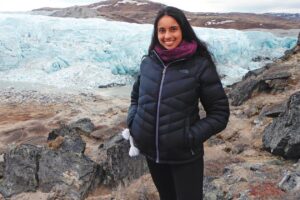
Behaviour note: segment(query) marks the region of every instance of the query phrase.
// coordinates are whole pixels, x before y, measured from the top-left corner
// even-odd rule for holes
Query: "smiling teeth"
[[[164,42],[167,44],[173,44],[173,42]]]

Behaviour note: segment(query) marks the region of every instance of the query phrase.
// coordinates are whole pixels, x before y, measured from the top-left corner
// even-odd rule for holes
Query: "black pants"
[[[158,164],[151,160],[147,159],[148,166],[153,180],[156,187],[159,193],[161,200],[202,200],[203,196],[203,156],[195,161],[189,163],[183,164]]]

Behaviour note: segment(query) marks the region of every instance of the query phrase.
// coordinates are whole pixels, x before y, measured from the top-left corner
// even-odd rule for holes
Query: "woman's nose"
[[[171,37],[171,33],[168,31],[166,31],[165,36],[165,38],[170,38]]]

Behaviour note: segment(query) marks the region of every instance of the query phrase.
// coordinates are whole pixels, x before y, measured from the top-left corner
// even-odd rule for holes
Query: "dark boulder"
[[[266,81],[267,80],[282,79],[287,79],[291,77],[291,73],[283,71],[277,71],[279,72],[272,73],[268,73],[264,75],[263,74],[262,80]]]
[[[49,134],[48,137],[48,141],[50,140],[54,140],[56,137],[61,136],[63,137],[67,135],[81,134],[88,135],[95,130],[95,126],[89,118],[83,118],[81,119],[80,119],[75,122],[68,124],[70,125],[61,124],[61,127],[57,129],[53,129]]]
[[[276,118],[273,121],[270,125],[265,128],[263,135],[263,145],[265,149],[269,151],[275,155],[279,155],[288,158],[300,158],[300,99],[300,92],[296,92],[290,97],[287,103],[287,107],[285,111]]]
[[[102,179],[104,184],[110,186],[114,187],[120,184],[127,185],[133,180],[138,178],[144,174],[148,171],[146,163],[144,156],[140,155],[134,157],[130,157],[128,153],[129,151],[129,141],[123,139],[122,135],[116,135],[109,141],[103,145],[99,145],[100,153],[99,157],[100,161],[100,165],[103,167],[104,175]]]
[[[69,127],[71,126],[62,125],[62,127],[51,131],[48,136],[48,145],[54,146],[58,146],[55,148],[59,148],[61,151],[79,153],[84,153],[86,145],[86,144],[82,139],[80,135],[76,129],[74,128]],[[54,143],[59,142],[56,140],[60,137],[62,137],[63,138],[61,144],[57,145]]]
[[[39,161],[39,169],[38,173],[39,181],[39,189],[44,192],[57,191],[57,188],[65,188],[64,192],[75,197],[80,197],[77,199],[83,199],[87,195],[88,191],[100,182],[100,177],[101,171],[97,164],[84,155],[77,154],[72,152],[65,152],[49,150],[46,150],[41,153],[41,157]]]
[[[47,139],[48,141],[55,140],[58,136],[62,136],[63,137],[69,135],[73,135],[77,134],[77,131],[76,130],[71,128],[68,126],[63,124],[62,126],[61,124],[61,127],[57,129],[53,129],[48,135],[48,139]]]
[[[256,72],[258,73],[257,77],[253,72],[248,74],[246,78],[240,82],[232,86],[232,88],[228,95],[231,100],[231,105],[236,106],[242,105],[242,104],[250,98],[256,93],[260,93],[263,92],[276,94],[274,93],[282,92],[287,87],[289,78],[291,77],[291,73],[289,72],[282,72],[282,69],[278,66],[274,66],[272,67],[267,68],[269,69],[263,68],[263,70],[262,68],[263,74],[258,74],[262,72]]]
[[[98,164],[87,157],[83,153],[85,145],[79,134],[69,135],[66,134],[64,137],[60,136],[59,137],[63,138],[63,143],[56,149],[39,148],[35,146],[26,144],[14,148],[4,155],[5,164],[4,179],[0,185],[0,191],[3,196],[7,197],[24,192],[35,191],[38,189],[44,192],[51,192],[53,199],[64,199],[81,200],[85,198],[88,192],[98,185],[101,181],[102,173],[101,168]],[[59,132],[63,132],[66,130],[64,129],[56,131]],[[55,142],[56,139],[50,142]]]
[[[259,115],[261,117],[268,117],[275,118],[277,117],[286,110],[286,101],[284,101],[284,102],[276,104],[269,106],[264,106]]]
[[[270,68],[270,64],[268,64],[263,67],[253,70],[252,70],[248,72],[244,75],[242,80],[245,80],[251,77],[256,77],[263,73],[265,71]]]
[[[75,122],[70,124],[69,126],[71,129],[75,129],[81,133],[87,135],[88,135],[95,130],[95,126],[89,118],[83,118],[81,119],[80,119]]]
[[[262,79],[268,86],[269,90],[271,93],[275,93],[279,92],[284,91],[288,84],[288,81],[291,76],[292,76],[290,72],[280,71],[276,72],[268,73],[263,76],[262,75]]]
[[[112,187],[120,185],[128,185],[133,180],[138,178],[147,172],[145,159],[142,155],[132,158],[128,156],[129,147],[129,142],[123,139],[121,135],[115,136],[105,143],[99,146],[99,155],[96,163],[84,155],[85,144],[78,132],[74,129],[67,126],[62,126],[62,128],[53,130],[49,135],[48,145],[52,142],[52,148],[40,147],[28,144],[15,147],[4,155],[4,164],[5,168],[3,178],[0,183],[0,193],[6,198],[24,192],[33,192],[37,190],[49,193],[48,200],[60,199],[81,200],[85,198],[89,191],[102,184]]]
[[[264,87],[263,83],[256,79],[248,79],[246,80],[241,82],[234,87],[229,93],[229,97],[232,101],[231,100],[231,105],[235,106],[239,106],[240,105],[251,97],[253,92],[259,90]]]
[[[61,145],[60,149],[61,151],[70,152],[79,153],[83,154],[85,150],[86,144],[81,138],[80,135],[74,135],[72,136],[65,136],[62,144]]]
[[[4,171],[4,179],[0,185],[0,193],[6,198],[18,193],[25,192],[34,192],[38,187],[39,182],[37,175],[38,165],[38,161],[41,151],[41,149],[35,146],[31,145],[25,144],[12,149],[4,155],[5,168]]]

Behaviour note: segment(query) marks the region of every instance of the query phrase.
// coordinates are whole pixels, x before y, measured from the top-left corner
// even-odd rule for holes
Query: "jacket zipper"
[[[160,85],[158,100],[157,108],[156,125],[156,155],[157,159],[156,157],[156,162],[159,163],[159,144],[158,146],[159,140],[159,134],[158,136],[159,128],[159,116],[161,96],[163,83],[165,78],[165,74],[166,72],[167,66],[164,65],[164,68],[162,73],[162,77]]]
[[[158,99],[157,107],[156,124],[156,163],[159,163],[159,133],[159,122],[160,108],[161,96],[162,92],[163,84],[165,77],[166,71],[169,65],[179,61],[186,60],[184,59],[179,59],[171,62],[167,65],[165,65],[158,55],[154,49],[153,53],[154,52],[159,60],[163,66],[164,68],[162,74],[161,82],[160,83]]]

